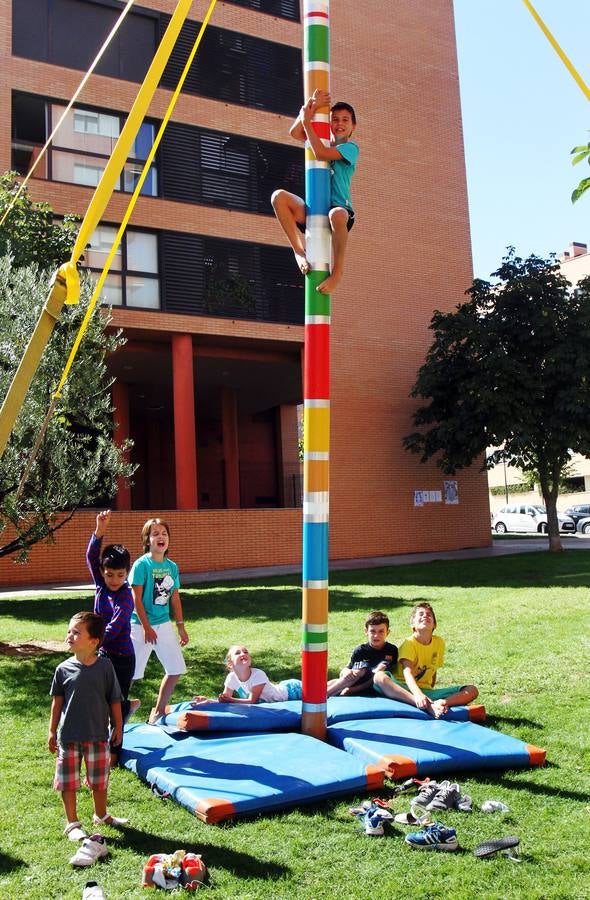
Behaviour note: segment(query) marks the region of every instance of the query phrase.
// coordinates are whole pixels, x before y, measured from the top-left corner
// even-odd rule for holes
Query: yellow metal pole
[[[3,453],[10,436],[22,404],[39,364],[45,347],[58,320],[68,292],[68,282],[79,280],[75,265],[71,262],[63,265],[54,275],[49,293],[38,321],[4,400],[0,413],[0,458]]]

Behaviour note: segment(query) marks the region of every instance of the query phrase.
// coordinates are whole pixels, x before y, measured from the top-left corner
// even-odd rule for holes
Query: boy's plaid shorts
[[[85,784],[92,790],[106,790],[108,785],[110,766],[110,751],[108,741],[86,741],[59,745],[53,788],[58,791],[69,790],[77,790],[80,786],[80,773],[82,758],[85,762],[86,772]]]

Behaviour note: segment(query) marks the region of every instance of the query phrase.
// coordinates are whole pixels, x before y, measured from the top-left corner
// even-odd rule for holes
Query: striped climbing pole
[[[310,147],[305,145],[305,184],[307,211],[306,253],[311,269],[305,278],[304,422],[303,564],[302,569],[302,681],[303,685],[302,732],[325,740],[326,728],[326,692],[328,645],[328,544],[329,522],[329,440],[330,418],[329,380],[330,327],[330,298],[315,289],[329,274],[331,254],[331,235],[328,217],[330,202],[330,171],[328,163],[317,161]],[[303,0],[304,40],[304,92],[307,99],[316,89],[329,90],[329,0]],[[330,143],[330,109],[326,107],[315,114],[313,127],[325,144]]]

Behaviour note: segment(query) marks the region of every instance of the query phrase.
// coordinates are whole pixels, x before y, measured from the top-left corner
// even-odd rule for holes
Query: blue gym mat
[[[171,707],[169,711],[157,721],[171,733],[177,730],[193,732],[212,731],[230,732],[249,731],[299,730],[301,720],[301,701],[284,701],[282,702],[247,705],[213,702],[193,707],[190,702],[182,702]],[[327,725],[353,719],[396,718],[406,718],[426,720],[432,719],[429,715],[413,706],[382,697],[345,696],[327,698]],[[446,718],[453,721],[483,720],[486,710],[480,705],[469,707],[456,707],[451,709]]]
[[[312,737],[296,733],[244,733],[220,737],[215,735],[169,734],[157,725],[126,725],[121,761],[123,765],[162,793],[167,794],[207,823],[216,823],[238,815],[287,807],[360,791],[377,790],[383,785],[383,771]]]
[[[328,726],[328,739],[331,744],[355,756],[364,763],[381,766],[391,778],[401,778],[413,775],[429,775],[464,770],[522,767],[544,764],[545,752],[514,738],[468,721],[460,722],[445,719],[433,719],[423,720],[403,718],[360,719],[345,721]]]

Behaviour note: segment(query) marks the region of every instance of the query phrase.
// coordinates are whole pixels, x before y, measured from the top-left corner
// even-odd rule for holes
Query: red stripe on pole
[[[328,654],[327,650],[314,652],[303,651],[302,656],[302,676],[303,696],[308,703],[320,704],[326,702],[326,678]]]
[[[328,13],[323,12],[319,11],[313,11],[305,14],[305,18],[320,17],[322,17],[328,19],[329,17]]]
[[[322,139],[327,140],[331,140],[331,128],[329,122],[319,121],[313,121],[312,126],[317,135]]]
[[[330,326],[326,324],[310,324],[305,326],[305,399],[329,399],[330,372]]]

